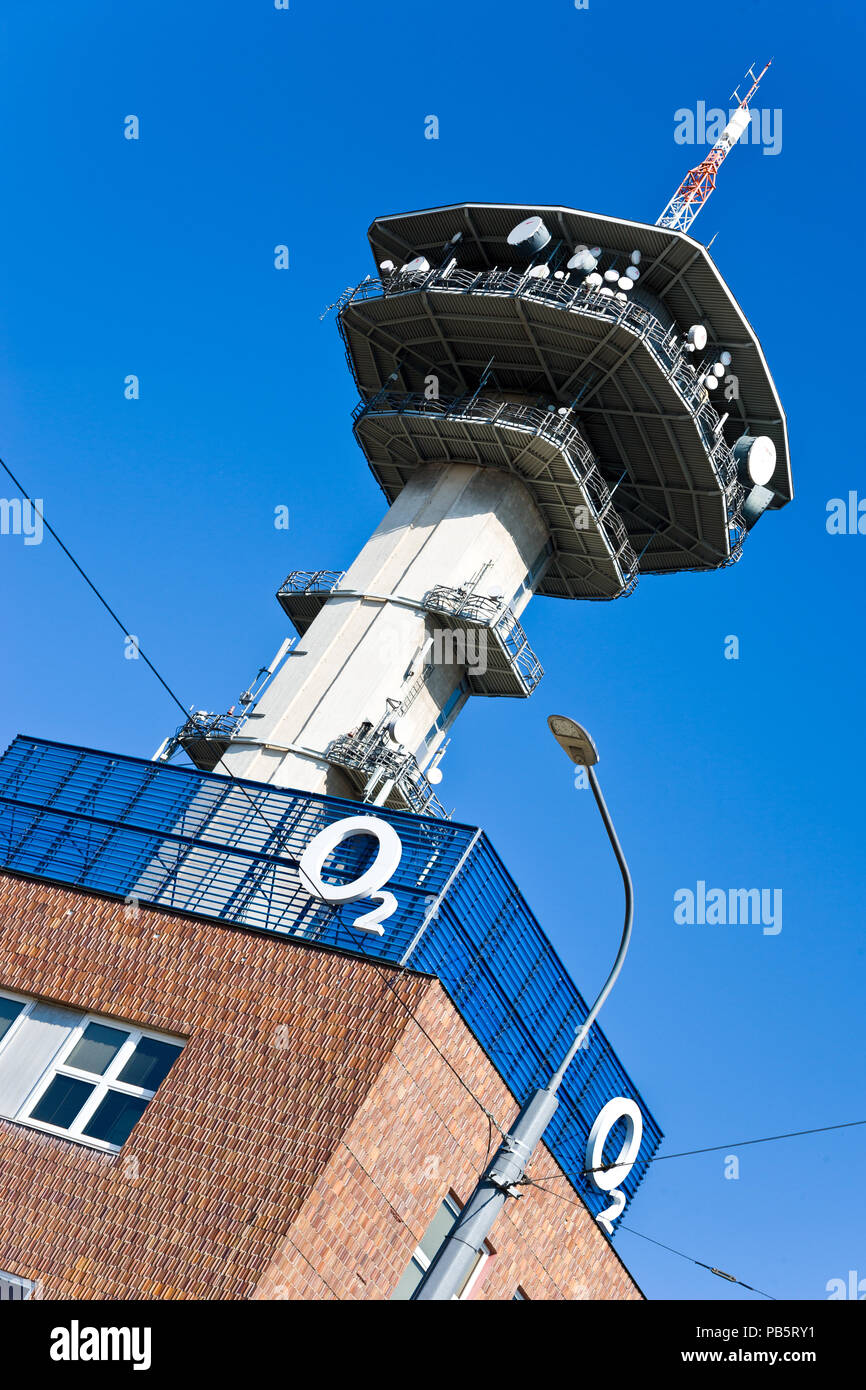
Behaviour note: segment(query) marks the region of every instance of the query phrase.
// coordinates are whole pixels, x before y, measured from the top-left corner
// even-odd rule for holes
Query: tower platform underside
[[[528,258],[507,242],[508,222],[531,209],[468,205],[374,222],[370,235],[375,255],[387,249],[412,258],[401,266],[385,259],[385,271],[346,293],[339,321],[366,415],[381,410],[385,393],[392,409],[402,393],[404,415],[421,393],[465,406],[483,390],[488,403],[534,406],[577,424],[599,475],[615,494],[613,508],[645,573],[716,568],[737,559],[750,521],[743,509],[749,491],[732,449],[744,434],[766,435],[776,449],[777,465],[761,507],[782,505],[791,496],[785,423],[758,344],[701,246],[675,232],[555,209],[539,209],[537,215],[560,227],[564,235]],[[389,452],[370,452],[368,429],[355,432],[389,498],[412,464],[412,445],[398,439]],[[696,320],[707,329],[710,359],[724,353],[731,370],[722,382],[696,363],[688,329]],[[593,247],[596,276],[568,269],[578,235],[608,241]],[[423,446],[416,451],[419,463],[431,455]],[[503,466],[488,454],[487,466]]]
[[[552,274],[562,268],[564,284],[571,289],[582,288],[584,276],[566,268],[572,249],[579,244],[602,249],[598,269],[601,273],[612,263],[625,267],[633,250],[640,252],[638,289],[652,297],[665,327],[705,323],[711,345],[731,351],[739,392],[723,434],[729,445],[748,427],[771,438],[777,449],[777,466],[772,479],[773,507],[783,507],[793,495],[785,416],[759,340],[704,245],[685,234],[655,225],[558,206],[518,204],[465,203],[376,218],[367,233],[376,266],[392,257],[398,266],[425,256],[434,270],[442,267],[445,248],[451,244],[457,269],[478,273],[509,270],[523,273],[532,268],[525,256],[507,243],[514,225],[538,214],[550,230],[551,240],[535,258],[536,265],[545,262]]]

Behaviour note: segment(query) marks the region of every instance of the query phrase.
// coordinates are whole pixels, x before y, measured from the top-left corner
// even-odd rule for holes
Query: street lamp
[[[523,1107],[509,1133],[498,1148],[413,1295],[413,1301],[448,1301],[459,1294],[507,1198],[518,1196],[520,1181],[558,1106],[557,1093],[567,1069],[588,1034],[620,972],[628,948],[633,920],[633,890],[630,874],[595,773],[598,753],[591,736],[576,722],[562,715],[549,716],[548,724],[556,740],[575,764],[586,768],[588,779],[622,875],[625,892],[625,918],[618,955],[601,991],[547,1087],[536,1090]]]

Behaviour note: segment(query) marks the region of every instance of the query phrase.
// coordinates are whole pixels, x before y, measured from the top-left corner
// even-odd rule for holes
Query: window
[[[119,1151],[184,1046],[182,1041],[102,1018],[4,992],[0,993],[0,1115],[112,1152]]]
[[[420,1243],[414,1253],[408,1267],[392,1295],[392,1301],[409,1301],[446,1238],[461,1208],[458,1202],[450,1195],[444,1199]],[[453,1298],[463,1300],[469,1297],[490,1254],[489,1248],[478,1254],[460,1290]]]
[[[445,728],[452,722],[469,693],[469,681],[464,677],[449,696],[442,710],[434,723],[429,729],[419,752],[419,756],[423,756],[423,752],[431,743],[439,732]]]
[[[31,1298],[35,1289],[35,1283],[26,1279],[0,1271],[0,1301],[11,1300],[27,1300]]]
[[[537,557],[513,596],[510,607],[514,608],[522,596],[527,590],[531,591],[536,583],[540,578],[553,552],[552,543],[548,541]]]

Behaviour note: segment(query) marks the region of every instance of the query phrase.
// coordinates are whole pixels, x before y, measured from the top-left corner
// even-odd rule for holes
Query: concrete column
[[[548,542],[548,530],[523,482],[510,474],[472,464],[432,464],[413,475],[322,610],[268,688],[242,731],[242,738],[255,741],[233,745],[224,758],[233,775],[311,791],[357,796],[345,775],[321,757],[330,742],[368,723],[377,727],[389,711],[388,701],[402,702],[424,673],[423,683],[401,718],[401,734],[404,745],[424,766],[446,733],[442,728],[430,734],[466,674],[465,661],[435,661],[436,647],[424,651],[441,620],[420,610],[425,595],[437,585],[459,586],[487,567],[475,591],[484,595],[498,589],[510,603]],[[449,724],[466,698],[460,693],[447,711]],[[531,596],[526,590],[514,606],[519,612]]]

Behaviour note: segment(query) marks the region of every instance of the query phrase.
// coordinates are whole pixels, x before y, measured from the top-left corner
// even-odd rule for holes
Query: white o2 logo
[[[625,1206],[625,1196],[618,1185],[626,1180],[639,1154],[643,1133],[642,1114],[636,1102],[630,1098],[616,1097],[605,1104],[595,1120],[587,1141],[585,1168],[590,1180],[597,1189],[609,1193],[613,1200],[611,1205],[595,1218],[611,1236],[613,1232],[613,1223],[621,1214]],[[610,1132],[616,1123],[624,1118],[626,1122],[626,1133],[621,1150],[614,1164],[605,1168],[603,1154]]]
[[[358,929],[381,935],[385,932],[381,922],[395,911],[398,901],[393,893],[381,889],[391,879],[399,866],[402,854],[402,842],[391,824],[385,820],[369,816],[354,816],[337,821],[316,835],[305,849],[298,866],[299,877],[302,885],[309,893],[330,904],[336,905],[370,897],[380,905],[356,918],[352,924]],[[322,880],[322,869],[329,855],[348,839],[361,834],[373,836],[378,842],[378,852],[373,862],[359,878],[342,885],[327,883]]]

